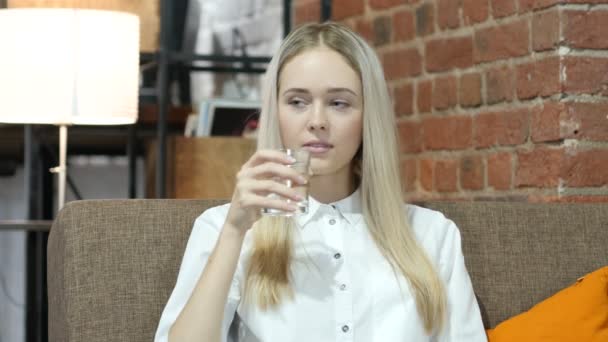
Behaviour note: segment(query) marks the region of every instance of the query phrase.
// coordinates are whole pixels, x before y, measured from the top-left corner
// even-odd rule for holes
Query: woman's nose
[[[325,130],[328,128],[328,124],[324,109],[323,109],[321,105],[315,105],[311,114],[311,117],[308,124],[308,129],[311,130]]]

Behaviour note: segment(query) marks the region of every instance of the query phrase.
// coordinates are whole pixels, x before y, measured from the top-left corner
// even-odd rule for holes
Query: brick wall
[[[382,60],[397,114],[401,141],[402,173],[406,189],[412,199],[452,199],[479,200],[496,199],[534,201],[608,201],[608,0],[333,0],[333,19],[348,24],[374,45]],[[319,0],[295,0],[294,17],[296,24],[319,20]]]

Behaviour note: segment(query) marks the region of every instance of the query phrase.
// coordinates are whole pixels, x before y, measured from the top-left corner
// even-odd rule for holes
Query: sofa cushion
[[[489,331],[488,337],[490,342],[517,341],[523,342],[530,341],[538,342],[583,341],[593,342],[608,341],[608,266],[600,269],[579,279],[576,283],[538,304],[528,311],[512,318],[500,324],[494,329]]]

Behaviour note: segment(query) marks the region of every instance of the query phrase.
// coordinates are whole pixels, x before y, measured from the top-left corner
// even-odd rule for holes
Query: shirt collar
[[[359,186],[352,194],[338,201],[326,204],[320,202],[311,196],[309,195],[308,200],[309,204],[308,209],[308,213],[304,214],[300,214],[296,216],[296,220],[301,228],[304,228],[308,222],[316,216],[325,213],[329,213],[336,212],[345,219],[351,225],[356,223],[360,220],[362,212],[361,201],[361,191]]]

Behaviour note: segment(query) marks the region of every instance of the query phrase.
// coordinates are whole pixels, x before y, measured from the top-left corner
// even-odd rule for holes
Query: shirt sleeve
[[[162,313],[155,336],[154,342],[167,342],[169,330],[188,301],[218,239],[225,216],[218,212],[221,207],[215,207],[207,210],[200,216],[196,220],[189,238],[177,278],[176,284]],[[237,271],[233,279],[224,311],[221,334],[223,342],[227,342],[228,331],[240,300],[240,294],[238,277],[239,267],[237,267]]]
[[[441,253],[440,273],[446,286],[447,298],[447,315],[444,329],[437,340],[443,342],[465,342],[487,341],[486,335],[482,320],[480,311],[469,275],[466,268],[461,246],[461,240],[460,233],[455,223],[451,220],[447,220],[447,230]]]

